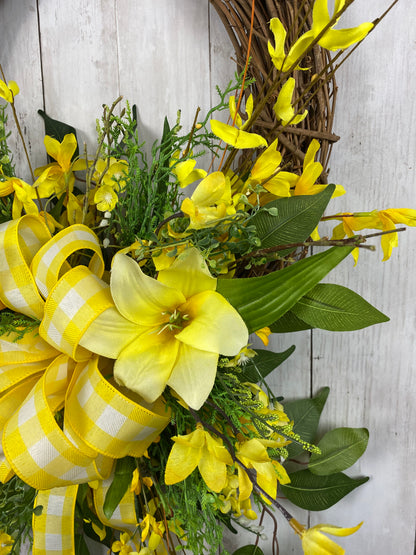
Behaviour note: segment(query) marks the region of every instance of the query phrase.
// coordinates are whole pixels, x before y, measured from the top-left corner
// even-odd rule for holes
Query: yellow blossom
[[[311,29],[299,37],[299,38],[291,47],[288,53],[285,52],[285,44],[287,33],[281,21],[277,18],[273,18],[270,23],[270,28],[274,36],[275,47],[273,47],[269,41],[268,48],[272,61],[276,68],[280,71],[286,72],[296,65],[296,69],[306,69],[301,68],[297,65],[299,61],[308,50],[316,38],[323,32],[322,36],[318,39],[317,43],[322,47],[331,50],[344,49],[363,39],[373,27],[373,23],[364,23],[354,28],[338,30],[333,28],[340,18],[336,18],[335,24],[329,26],[333,17],[342,10],[345,4],[345,0],[335,0],[334,11],[334,16],[330,17],[328,9],[328,0],[315,0],[312,15],[312,24]]]
[[[197,425],[197,428],[189,434],[184,436],[176,436],[172,438],[175,443],[171,451],[166,465],[165,474],[165,481],[167,485],[174,484],[184,480],[188,476],[198,467],[199,471],[207,486],[214,491],[218,493],[224,488],[227,478],[227,465],[232,465],[233,461],[229,453],[223,445],[221,440],[213,437],[209,432],[205,431],[201,425]]]
[[[236,108],[235,95],[230,96],[229,101],[229,108],[231,117],[235,124],[238,128],[243,129],[248,121],[251,117],[253,110],[254,103],[252,94],[250,94],[246,102],[245,110],[247,117],[247,121],[243,124],[241,116],[237,113]]]
[[[173,155],[170,164],[172,173],[175,175],[181,188],[185,188],[190,184],[200,179],[204,178],[207,174],[206,170],[199,169],[195,169],[196,164],[196,160],[191,158],[183,161],[179,161],[179,151],[176,151]]]
[[[137,468],[133,471],[132,481],[130,487],[130,491],[135,493],[137,495],[141,494],[142,484],[145,484],[148,488],[152,487],[153,483],[152,479],[149,477],[141,477]]]
[[[10,553],[11,552],[14,541],[12,537],[8,534],[4,532],[0,532],[0,555],[6,555]]]
[[[36,191],[35,187],[16,177],[10,177],[0,183],[0,197],[6,196],[14,191],[14,196],[12,210],[12,216],[14,220],[20,218],[23,208],[27,214],[37,215],[39,212],[38,207],[34,201],[37,197]],[[49,190],[41,185],[38,189],[38,195],[42,198],[49,196]]]
[[[119,160],[113,157],[107,159],[99,158],[95,165],[93,179],[98,185],[104,184],[110,186],[117,191],[123,190],[125,186],[125,179],[128,169],[128,162],[124,160]]]
[[[305,119],[308,113],[307,109],[301,114],[296,114],[292,104],[292,100],[295,87],[295,79],[291,77],[283,84],[274,107],[275,114],[278,120],[281,121],[283,126],[289,125],[295,125]]]
[[[282,158],[281,153],[277,150],[278,140],[276,139],[257,159],[251,171],[246,184],[253,187],[260,185],[270,191],[277,196],[290,196],[290,185],[286,179],[282,179],[279,170]]]
[[[16,82],[14,81],[9,81],[6,86],[6,84],[4,81],[0,80],[0,98],[2,98],[8,102],[10,103],[14,103],[14,98],[19,92],[19,88]]]
[[[113,210],[118,200],[118,196],[114,190],[112,186],[104,184],[99,187],[96,191],[94,197],[94,202],[97,206],[97,209],[103,212],[109,211],[110,212]]]
[[[396,224],[402,224],[410,226],[416,226],[416,209],[411,209],[402,208],[398,209],[387,209],[378,211],[355,213],[348,213],[337,215],[330,219],[336,219],[342,222],[334,228],[332,238],[338,240],[346,236],[351,237],[356,235],[355,231],[360,231],[364,229],[375,229],[393,232],[381,236],[381,244],[384,256],[383,261],[389,259],[392,253],[392,249],[398,246],[398,234],[394,231],[396,228]],[[358,258],[358,247],[352,253],[356,263]]]
[[[122,253],[114,255],[110,285],[115,308],[105,312],[90,325],[80,342],[85,348],[109,358],[115,358],[114,373],[116,381],[139,394],[148,402],[154,402],[168,385],[178,393],[188,405],[197,410],[202,406],[212,389],[216,375],[219,353],[232,357],[247,343],[248,333],[246,325],[236,310],[220,294],[215,291],[217,280],[212,277],[198,249],[190,248],[169,267],[159,272],[157,280],[145,275],[133,259]]]
[[[197,187],[191,197],[183,200],[181,207],[182,212],[190,218],[189,229],[200,229],[215,224],[217,220],[223,218],[227,215],[235,214],[235,209],[232,201],[230,180],[226,178],[222,172],[213,172],[203,179]]]
[[[211,120],[210,124],[212,132],[223,141],[237,149],[245,149],[258,148],[267,146],[267,141],[261,136],[257,134],[248,132],[233,126],[224,123],[217,120]]]
[[[289,522],[292,527],[301,538],[302,542],[302,547],[305,555],[342,555],[346,552],[344,549],[322,533],[322,532],[337,536],[347,536],[353,534],[361,527],[362,523],[352,528],[343,528],[336,526],[325,524],[319,524],[307,529],[292,518]]]
[[[290,479],[285,470],[276,460],[272,462],[267,452],[266,446],[271,447],[276,447],[279,443],[269,440],[265,440],[253,438],[238,445],[236,455],[239,461],[248,469],[255,469],[257,476],[257,483],[270,497],[275,498],[277,493],[277,479],[279,474],[279,481],[284,484],[289,483]],[[245,470],[241,465],[238,468],[240,495],[241,500],[247,499],[251,494],[253,487],[252,483]]]
[[[141,538],[142,543],[147,539],[150,531],[150,536],[148,542],[148,548],[152,551],[156,550],[162,539],[165,528],[162,522],[157,522],[155,518],[151,513],[147,513],[144,519],[140,522],[140,526],[142,529]]]
[[[255,332],[255,333],[261,340],[266,347],[269,343],[269,335],[272,333],[269,327],[266,326],[256,331]]]
[[[36,169],[35,174],[38,178],[34,186],[43,184],[45,187],[49,187],[49,192],[48,196],[54,192],[59,196],[65,190],[72,192],[74,181],[73,171],[83,170],[86,169],[86,161],[79,159],[73,162],[72,159],[77,147],[77,142],[74,133],[66,134],[61,142],[49,136],[45,137],[44,142],[47,153],[56,161],[45,166]]]
[[[235,366],[237,365],[242,366],[248,362],[251,358],[255,357],[257,353],[253,350],[246,346],[241,349],[238,354],[225,364],[225,367],[230,367]]]
[[[112,551],[116,553],[120,553],[120,555],[125,555],[130,554],[133,552],[133,548],[127,543],[129,542],[131,537],[129,533],[125,532],[120,535],[120,539],[114,542],[113,543],[111,547]]]

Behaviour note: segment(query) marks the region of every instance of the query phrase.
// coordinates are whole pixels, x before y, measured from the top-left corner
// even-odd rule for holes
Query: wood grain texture
[[[0,57],[8,79],[17,80],[22,90],[16,102],[35,167],[44,163],[43,124],[36,111],[43,106],[50,115],[74,125],[92,153],[95,139],[95,118],[100,116],[102,103],[110,103],[120,94],[138,105],[142,136],[150,143],[160,135],[165,114],[173,122],[180,107],[184,129],[188,129],[198,105],[205,111],[214,101],[216,84],[223,86],[234,73],[232,47],[215,11],[209,8],[208,0],[70,0],[41,0],[22,3],[4,0],[0,4]],[[416,507],[415,492],[415,374],[416,346],[415,231],[410,229],[399,237],[400,248],[394,250],[391,261],[382,263],[380,249],[375,253],[362,252],[356,269],[348,259],[327,280],[349,286],[390,316],[392,322],[357,332],[338,334],[314,331],[310,340],[310,333],[273,337],[272,349],[282,351],[294,343],[297,351],[271,378],[275,392],[289,398],[307,396],[326,384],[332,389],[323,417],[322,432],[334,426],[368,426],[371,440],[367,451],[350,475],[370,475],[372,480],[327,512],[310,515],[312,524],[321,521],[347,526],[366,520],[360,533],[341,541],[350,554],[370,555],[395,553],[412,554],[414,548]],[[392,207],[416,207],[416,177],[415,110],[416,14],[411,0],[402,0],[338,73],[339,94],[334,131],[342,137],[332,153],[330,180],[344,185],[348,194],[334,202],[330,210],[368,210]],[[357,0],[342,19],[342,28],[376,18],[387,6],[389,0]],[[281,519],[281,555],[302,555],[300,543]],[[15,160],[20,176],[29,180],[26,164],[18,145]],[[296,516],[306,525],[309,515],[295,509]],[[265,555],[271,554],[266,540],[261,543]]]

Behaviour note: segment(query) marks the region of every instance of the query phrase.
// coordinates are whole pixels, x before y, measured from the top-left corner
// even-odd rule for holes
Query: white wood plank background
[[[44,164],[43,125],[36,109],[44,108],[50,115],[74,125],[92,153],[94,147],[95,123],[103,103],[110,103],[120,94],[138,105],[143,137],[151,142],[160,135],[164,115],[173,122],[180,107],[185,128],[190,125],[198,105],[205,111],[212,104],[215,84],[223,85],[234,71],[229,40],[208,0],[50,0],[0,1],[0,60],[8,78],[18,81],[22,91],[16,102],[34,166]],[[280,351],[295,343],[298,351],[273,378],[275,389],[287,398],[306,396],[329,384],[331,392],[324,414],[324,429],[336,426],[367,426],[371,432],[369,448],[359,464],[350,471],[352,475],[369,475],[372,480],[324,514],[295,513],[302,522],[328,522],[347,526],[366,521],[361,531],[343,542],[349,554],[366,555],[398,553],[408,555],[414,553],[416,504],[415,493],[415,381],[416,229],[403,233],[389,263],[381,263],[381,253],[362,253],[356,269],[349,259],[331,275],[331,281],[350,286],[391,317],[392,322],[362,331],[336,335],[320,331],[273,338],[273,347]],[[402,0],[338,73],[339,90],[335,132],[343,137],[333,150],[330,179],[345,186],[348,194],[337,201],[336,210],[366,210],[394,207],[416,207],[415,93],[416,87],[416,13],[412,0]],[[344,17],[342,27],[376,18],[388,5],[388,0],[357,0]],[[303,553],[298,541],[281,520],[281,555]],[[21,150],[17,147],[15,161],[21,177],[30,179]],[[262,545],[266,555],[272,553],[266,541]]]

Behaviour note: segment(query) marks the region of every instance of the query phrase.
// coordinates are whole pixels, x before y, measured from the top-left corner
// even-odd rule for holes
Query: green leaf
[[[44,111],[39,109],[37,114],[41,115],[44,120],[45,126],[45,134],[56,139],[61,142],[66,134],[72,133],[76,136],[76,131],[74,127],[70,125],[54,119],[47,115]],[[79,154],[79,150],[78,145],[72,159],[78,158]]]
[[[281,353],[277,353],[262,349],[256,349],[257,355],[252,359],[250,359],[244,364],[242,373],[240,375],[240,381],[246,381],[256,383],[263,379],[271,372],[288,358],[295,350],[295,346],[293,345],[285,351]]]
[[[296,316],[293,312],[293,310],[289,310],[280,318],[270,326],[270,330],[274,333],[283,333],[294,332],[312,329],[312,327],[304,322]]]
[[[297,196],[275,200],[269,203],[264,207],[268,210],[262,210],[252,218],[252,222],[256,227],[258,236],[261,240],[262,248],[267,248],[280,245],[305,241],[310,235],[317,225],[335,189],[335,185],[328,185],[323,191],[315,195]],[[277,216],[272,216],[269,211],[273,208],[277,208]],[[293,248],[279,253],[283,255],[293,250]]]
[[[351,428],[343,427],[331,431],[325,434],[317,446],[321,449],[321,454],[312,453],[308,468],[314,475],[328,475],[343,471],[353,465],[361,456],[366,449],[368,443],[369,433],[366,428]]]
[[[301,260],[281,270],[259,277],[228,280],[226,279],[218,280],[217,291],[225,297],[240,313],[250,331],[255,331],[264,327],[269,326],[275,322],[290,309],[307,293],[325,277],[327,273],[343,260],[353,249],[353,247],[334,247],[323,252]]]
[[[131,482],[134,469],[136,468],[134,458],[130,457],[127,457],[117,460],[113,481],[108,490],[104,500],[103,509],[105,515],[109,520],[125,494]]]
[[[317,396],[311,399],[298,400],[284,403],[285,411],[289,418],[294,421],[293,431],[301,437],[301,439],[309,443],[313,443],[318,426],[320,417],[330,391],[328,387],[324,387],[319,392]],[[288,447],[289,457],[292,458],[298,456],[304,452],[302,446],[292,442]]]
[[[247,545],[245,546],[240,548],[235,551],[234,551],[232,555],[264,555],[263,551],[257,546],[251,545]]]
[[[329,476],[316,476],[306,469],[289,474],[292,483],[285,485],[281,485],[281,491],[291,502],[300,507],[307,510],[320,511],[327,509],[335,504],[346,495],[359,486],[368,481],[368,477],[354,479],[342,473],[333,474]]]
[[[361,329],[368,326],[388,321],[390,319],[379,311],[355,292],[343,286],[332,284],[318,284],[296,303],[292,308],[293,313],[301,320],[313,327],[333,331],[351,331]]]

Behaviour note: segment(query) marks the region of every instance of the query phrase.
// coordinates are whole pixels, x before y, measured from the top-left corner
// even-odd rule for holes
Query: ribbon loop
[[[88,445],[100,453],[112,458],[121,458],[128,455],[138,457],[142,456],[145,451],[169,423],[170,415],[161,399],[157,400],[150,409],[143,406],[143,400],[135,398],[134,394],[130,398],[122,394],[115,385],[111,383],[103,377],[98,367],[98,357],[94,357],[87,362],[83,371],[73,379],[69,387],[66,403],[66,417],[72,429]]]
[[[38,216],[26,215],[19,219],[0,224],[0,249],[2,253],[0,260],[0,300],[7,307],[30,317],[42,319],[44,302],[39,292],[29,267],[34,256],[41,246],[51,239],[51,235],[45,223]]]

